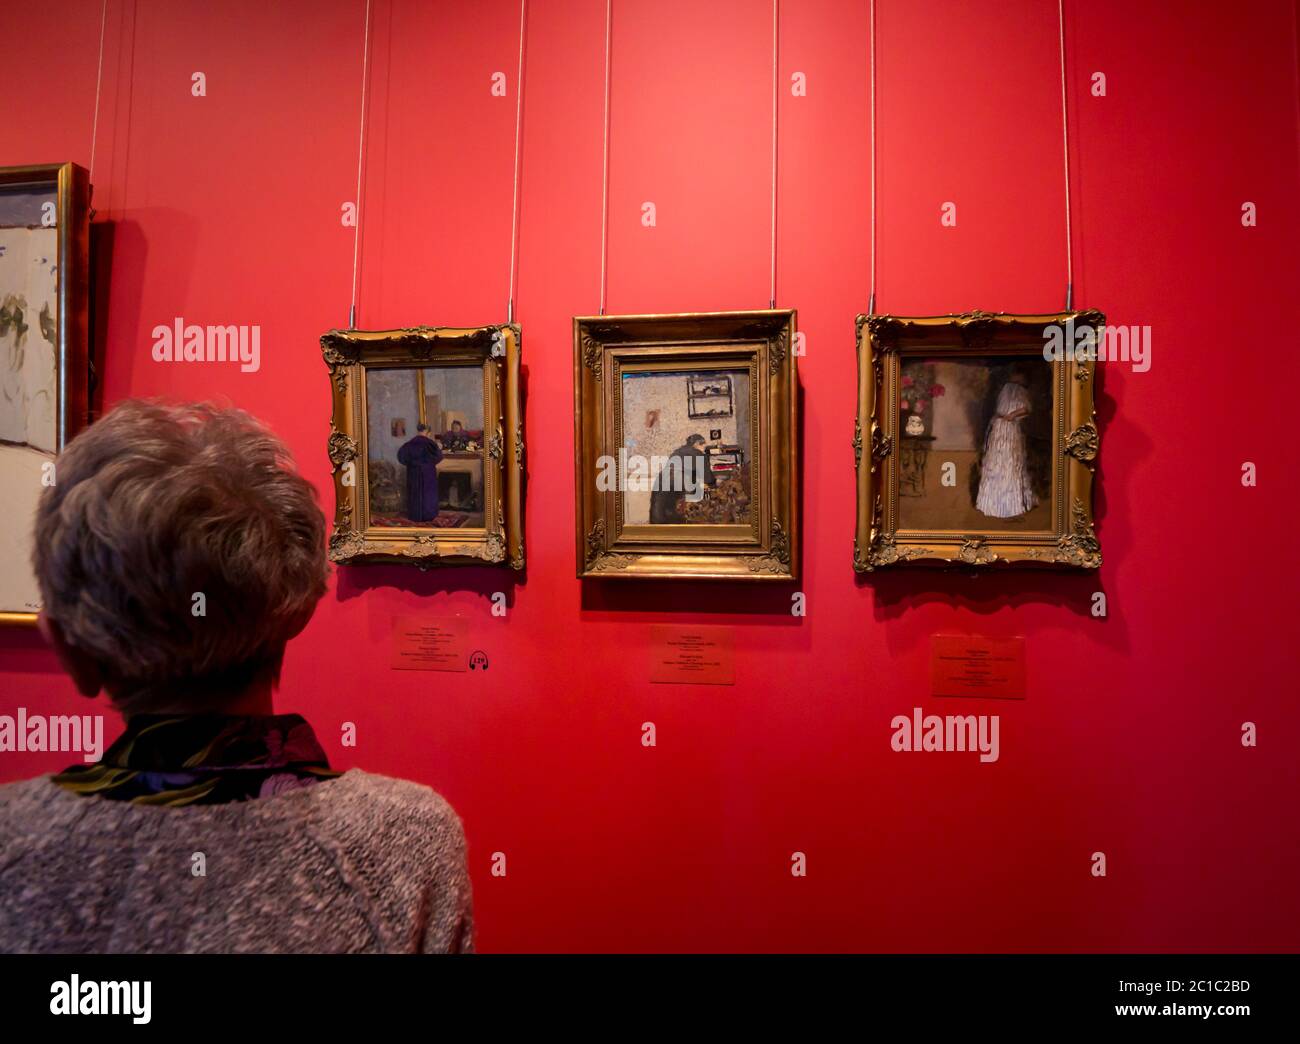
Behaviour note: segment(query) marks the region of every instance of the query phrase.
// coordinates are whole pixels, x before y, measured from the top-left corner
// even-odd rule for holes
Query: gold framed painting
[[[520,378],[521,333],[516,323],[472,328],[412,328],[381,331],[333,330],[321,337],[322,354],[331,378],[333,409],[328,445],[335,485],[336,511],[328,557],[339,564],[404,563],[421,567],[490,564],[522,570],[525,564],[523,529],[524,449]]]
[[[54,457],[88,420],[89,274],[89,182],[86,170],[73,163],[0,168],[0,487],[6,502],[0,529],[0,623],[34,624],[40,607],[39,591],[31,567],[34,516],[40,492],[54,480]]]
[[[853,567],[860,572],[907,564],[966,565],[980,567],[1031,566],[1095,569],[1102,563],[1092,512],[1094,478],[1099,442],[1094,406],[1096,347],[1106,322],[1100,312],[1092,310],[1033,315],[975,312],[935,317],[857,316],[858,406],[853,442],[857,481],[857,514]]]
[[[792,309],[716,313],[574,317],[574,347],[577,511],[576,522],[577,573],[580,578],[781,581],[797,577],[800,532],[798,507],[796,314]]]

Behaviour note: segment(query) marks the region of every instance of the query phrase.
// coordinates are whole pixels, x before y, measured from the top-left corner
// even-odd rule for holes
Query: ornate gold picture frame
[[[859,315],[856,320],[859,394],[853,444],[857,481],[857,516],[853,566],[859,573],[907,563],[977,566],[1047,566],[1096,569],[1102,562],[1092,514],[1094,473],[1099,446],[1094,404],[1096,346],[1106,323],[1101,312],[1091,310],[1035,315],[971,313],[930,317]]]
[[[798,498],[796,316],[792,309],[742,312],[574,317],[576,466],[576,558],[579,578],[780,581],[797,577],[800,535]]]
[[[335,522],[329,541],[329,558],[339,564],[402,563],[421,567],[492,564],[522,570],[525,564],[523,529],[524,451],[520,377],[521,332],[516,323],[472,328],[415,328],[381,331],[332,330],[321,337],[322,354],[331,378],[333,409],[328,446],[336,494]]]
[[[33,518],[42,488],[53,479],[53,459],[87,422],[89,406],[90,269],[89,260],[90,185],[86,169],[70,163],[0,168],[0,357],[0,370],[4,375],[3,406],[0,410],[0,487],[7,508],[0,529],[0,624],[35,625],[40,596],[30,564]]]

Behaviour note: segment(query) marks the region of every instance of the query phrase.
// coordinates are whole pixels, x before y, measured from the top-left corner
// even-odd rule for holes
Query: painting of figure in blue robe
[[[397,454],[398,461],[404,466],[407,495],[405,514],[411,522],[423,522],[435,520],[439,513],[439,489],[437,469],[443,458],[443,451],[438,442],[429,435],[429,426],[421,422],[417,427],[417,435],[401,446]]]
[[[484,455],[484,375],[480,366],[447,365],[403,368],[375,368],[366,370],[367,458],[369,521],[370,526],[405,528],[473,528],[485,526]],[[414,433],[408,438],[407,418],[418,418]]]

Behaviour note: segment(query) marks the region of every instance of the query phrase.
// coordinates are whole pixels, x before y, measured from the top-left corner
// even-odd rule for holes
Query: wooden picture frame
[[[857,484],[857,516],[853,561],[856,572],[908,564],[990,567],[1027,566],[1097,569],[1102,560],[1093,520],[1093,485],[1099,442],[1094,406],[1096,344],[1104,331],[1105,317],[1096,310],[1027,315],[980,312],[931,317],[857,316],[858,406],[853,442]],[[973,366],[974,382],[985,368],[986,403],[994,403],[987,427],[970,419],[977,411],[960,403],[944,403],[950,430],[964,429],[977,455],[962,486],[961,465],[962,448],[927,451],[925,414],[905,424],[903,414],[914,413],[919,399],[914,387],[927,367],[949,373]],[[1041,432],[1036,457],[1018,428],[1034,413]],[[1050,413],[1030,405],[1031,386],[1050,399]],[[936,381],[922,405],[934,408],[946,390]],[[950,490],[936,489],[934,474],[955,479]],[[1024,501],[1003,510],[1007,487]],[[964,446],[960,436],[944,431],[949,446]],[[998,388],[992,373],[1015,371]],[[1025,408],[1004,410],[1001,403],[1022,400]],[[969,525],[972,515],[987,519],[987,524]],[[935,524],[946,516],[958,520],[951,526]],[[1031,504],[1031,510],[1008,514]]]
[[[524,451],[520,374],[521,332],[517,323],[471,328],[413,328],[379,331],[333,330],[320,337],[321,349],[331,379],[333,407],[328,446],[335,486],[336,512],[328,549],[330,560],[339,564],[392,563],[414,564],[422,569],[438,566],[495,565],[522,571],[525,565],[523,526]],[[424,385],[426,375],[443,370],[474,370],[481,374],[483,430],[462,449],[448,450],[437,465],[439,482],[445,470],[464,479],[477,453],[482,459],[481,483],[468,482],[474,510],[454,513],[483,518],[481,524],[440,527],[443,517],[439,506],[432,522],[404,522],[400,526],[382,522],[372,485],[376,449],[371,446],[373,432],[398,434],[414,437],[418,430],[406,431],[406,420],[419,418],[421,429],[429,425]],[[412,370],[418,390],[394,417],[371,416],[368,401],[371,380],[405,380],[404,373],[384,379],[373,375]],[[439,409],[439,414],[460,417],[463,411]],[[387,460],[395,476],[403,465]]]
[[[0,193],[7,197],[3,209],[12,217],[0,221],[6,232],[30,228],[34,233],[49,230],[55,246],[48,273],[54,275],[55,308],[40,307],[17,291],[0,285],[0,326],[6,351],[23,351],[27,357],[44,339],[52,355],[53,371],[42,393],[52,392],[52,425],[35,442],[4,440],[4,452],[27,453],[33,461],[4,463],[4,473],[22,474],[23,489],[7,491],[6,527],[13,526],[16,531],[0,533],[0,539],[19,556],[5,568],[30,568],[25,550],[29,542],[30,518],[42,480],[37,455],[51,460],[87,422],[89,406],[89,359],[90,289],[89,242],[90,188],[87,170],[70,163],[0,168]],[[19,606],[16,592],[11,598],[8,583],[0,584],[0,624],[35,625],[38,607],[29,599]],[[25,579],[14,584],[15,589],[33,586]],[[45,260],[32,256],[31,265]],[[17,337],[28,343],[20,348]]]
[[[782,581],[797,578],[800,546],[797,428],[796,314],[792,309],[736,312],[584,317],[574,318],[574,353],[576,464],[576,556],[578,578]],[[735,415],[698,419],[699,388],[686,380],[716,373]],[[671,478],[690,463],[682,454],[694,449],[702,480],[674,495]],[[713,470],[712,456],[727,462]],[[643,392],[656,400],[637,402]],[[651,514],[641,518],[648,499]]]

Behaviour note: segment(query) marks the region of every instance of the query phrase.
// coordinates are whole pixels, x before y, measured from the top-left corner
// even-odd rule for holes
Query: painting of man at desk
[[[371,526],[407,528],[477,528],[485,525],[484,454],[484,373],[479,367],[449,365],[418,368],[366,369],[369,501]],[[413,420],[413,433],[407,426]]]
[[[748,524],[750,520],[750,470],[751,464],[750,371],[738,370],[641,370],[624,372],[621,387],[626,474],[624,484],[624,522],[630,524]]]

